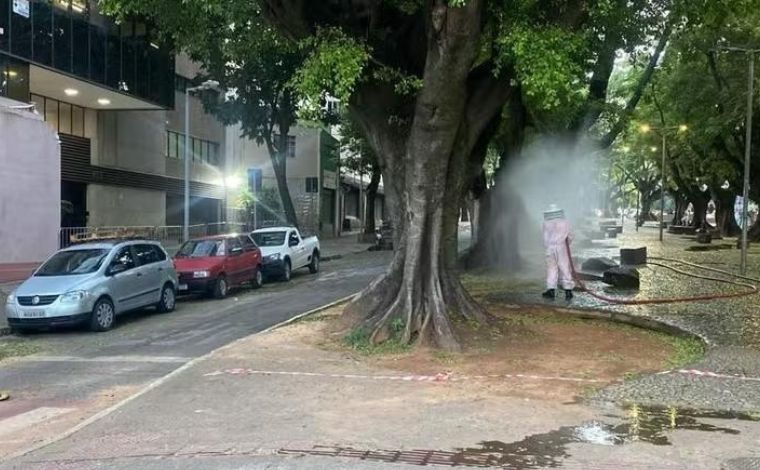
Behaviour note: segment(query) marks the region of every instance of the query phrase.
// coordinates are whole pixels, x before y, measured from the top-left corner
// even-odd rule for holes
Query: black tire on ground
[[[227,296],[229,287],[227,283],[226,277],[224,275],[220,275],[216,280],[214,284],[213,293],[213,297],[217,299],[223,299]]]
[[[309,269],[310,273],[314,274],[318,273],[320,265],[320,262],[319,253],[315,250],[312,255],[311,262],[308,267],[309,267]]]
[[[262,266],[257,266],[255,270],[254,275],[251,280],[251,285],[253,289],[258,289],[262,287],[263,283],[263,273],[261,267]]]
[[[29,328],[15,326],[11,326],[10,329],[11,334],[18,335],[26,335],[30,334],[33,330]]]
[[[292,270],[291,263],[289,259],[284,260],[283,269],[283,274],[281,275],[281,279],[283,282],[287,282],[291,280]]]
[[[167,282],[162,288],[161,293],[161,297],[159,301],[156,305],[157,311],[160,313],[167,313],[171,312],[175,309],[176,303],[176,293],[174,287],[171,283]]]
[[[101,298],[94,305],[89,324],[89,328],[91,331],[100,332],[106,331],[112,328],[115,320],[115,312],[113,304],[108,298]]]

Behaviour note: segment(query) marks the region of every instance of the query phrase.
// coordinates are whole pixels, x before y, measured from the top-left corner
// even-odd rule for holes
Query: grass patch
[[[14,357],[20,357],[34,354],[40,351],[40,348],[28,342],[14,339],[15,340],[10,340],[0,341],[0,361],[2,361]]]
[[[673,347],[674,351],[673,356],[666,362],[666,367],[671,368],[677,368],[697,361],[703,357],[705,352],[704,345],[699,339],[692,337],[681,337],[665,335],[668,343]]]
[[[411,350],[411,345],[401,342],[400,337],[404,327],[403,322],[396,318],[390,325],[392,333],[391,337],[385,341],[379,344],[372,344],[370,341],[370,333],[362,328],[355,328],[348,332],[343,338],[343,343],[351,349],[364,355],[385,355],[402,354]]]
[[[511,292],[519,290],[530,290],[541,289],[541,285],[535,281],[502,275],[490,272],[483,272],[479,273],[466,273],[461,276],[460,280],[465,288],[472,296],[477,297],[485,296],[489,294],[504,292]]]

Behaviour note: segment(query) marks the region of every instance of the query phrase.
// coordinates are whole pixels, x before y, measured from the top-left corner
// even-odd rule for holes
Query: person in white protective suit
[[[574,284],[567,245],[572,240],[572,236],[569,221],[565,218],[564,211],[555,205],[551,205],[549,209],[544,211],[543,238],[545,248],[547,269],[546,286],[547,290],[541,295],[545,298],[554,299],[559,280],[565,292],[565,297],[568,301],[572,299]]]

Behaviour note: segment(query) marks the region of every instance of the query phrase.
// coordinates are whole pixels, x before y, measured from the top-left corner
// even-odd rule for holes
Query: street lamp
[[[642,124],[639,130],[643,133],[647,133],[654,131],[660,133],[662,140],[662,154],[661,187],[660,207],[661,211],[661,218],[659,226],[659,241],[662,242],[664,238],[664,232],[665,214],[664,210],[665,192],[666,156],[667,143],[666,139],[667,133],[671,131],[681,132],[685,132],[689,129],[687,125],[683,124],[676,126],[670,126],[655,128],[647,124]],[[656,147],[652,147],[652,151],[656,152]]]
[[[185,111],[184,116],[185,124],[184,147],[183,155],[184,163],[184,207],[183,230],[183,241],[187,241],[189,238],[190,202],[190,181],[189,134],[190,130],[189,119],[189,95],[194,92],[218,89],[220,82],[213,80],[207,80],[200,85],[195,87],[187,87],[185,91]]]
[[[719,45],[714,49],[730,52],[738,52],[745,53],[748,58],[748,83],[746,119],[745,125],[746,129],[745,146],[744,175],[742,203],[742,230],[741,251],[740,272],[742,275],[746,274],[747,262],[747,252],[748,230],[749,220],[748,216],[750,173],[751,148],[752,134],[753,107],[755,56],[756,53],[760,52],[760,49],[755,49],[742,47]]]

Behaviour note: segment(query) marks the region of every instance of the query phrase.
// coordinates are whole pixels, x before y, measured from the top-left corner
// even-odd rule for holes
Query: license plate
[[[45,316],[45,311],[43,310],[29,310],[25,311],[21,311],[21,317],[24,318],[44,318]]]
[[[178,288],[179,288],[180,291],[183,291],[188,290],[188,285],[186,284],[179,284]]]

